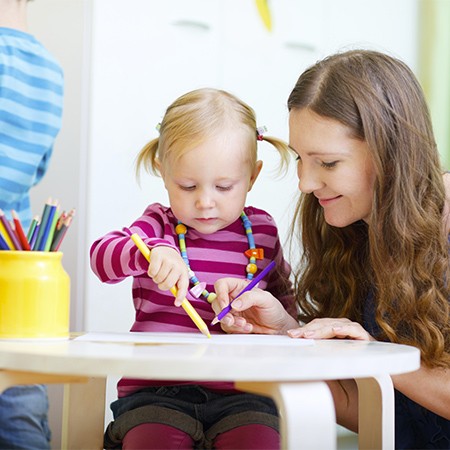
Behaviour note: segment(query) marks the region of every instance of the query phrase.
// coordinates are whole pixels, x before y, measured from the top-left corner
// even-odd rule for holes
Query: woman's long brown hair
[[[301,194],[295,216],[296,231],[300,235],[303,254],[296,278],[297,298],[301,311],[300,319],[307,322],[317,317],[345,317],[362,323],[363,306],[370,294],[374,297],[377,338],[415,346],[420,349],[424,363],[430,366],[450,367],[449,298],[449,261],[448,234],[443,225],[445,194],[442,172],[427,105],[421,88],[412,71],[400,60],[375,51],[354,50],[331,56],[317,63],[301,75],[288,100],[289,111],[307,108],[324,117],[334,119],[352,130],[354,137],[366,141],[372,154],[377,174],[369,224],[358,222],[343,228],[332,227],[325,222],[322,208],[312,194]]]

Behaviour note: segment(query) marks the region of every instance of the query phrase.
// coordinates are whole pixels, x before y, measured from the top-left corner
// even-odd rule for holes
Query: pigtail
[[[289,166],[291,155],[290,148],[288,144],[284,141],[278,138],[270,136],[265,136],[264,134],[267,130],[266,126],[256,128],[256,133],[257,141],[265,141],[269,143],[275,147],[279,153],[281,160],[278,169],[278,176],[282,176],[286,174]]]
[[[137,157],[136,162],[136,175],[139,182],[140,176],[140,172],[143,167],[148,173],[152,173],[158,176],[160,175],[159,168],[158,170],[157,156],[159,145],[159,138],[155,138],[146,144],[140,151]]]

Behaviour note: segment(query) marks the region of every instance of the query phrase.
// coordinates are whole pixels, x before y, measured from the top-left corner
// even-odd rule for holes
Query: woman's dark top
[[[397,450],[424,449],[450,449],[450,421],[428,410],[407,397],[395,389],[395,447]],[[363,307],[363,326],[371,335],[375,337],[380,334],[380,329],[375,320],[375,310],[373,292],[370,292]]]

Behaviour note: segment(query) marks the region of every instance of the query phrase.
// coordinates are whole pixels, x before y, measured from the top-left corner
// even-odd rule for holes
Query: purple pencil
[[[36,242],[40,226],[40,222],[38,221],[35,225],[35,226],[32,232],[31,236],[29,240],[30,244],[30,247],[34,250],[36,250],[35,247]]]
[[[250,290],[254,287],[263,279],[265,275],[273,269],[275,265],[275,261],[271,261],[254,279],[250,281],[250,282],[233,300],[235,300],[244,293]],[[231,301],[213,320],[210,324],[214,325],[220,321],[227,313],[231,311]]]

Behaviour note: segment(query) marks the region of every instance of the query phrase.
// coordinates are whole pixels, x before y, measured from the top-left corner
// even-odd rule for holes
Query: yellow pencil
[[[185,297],[181,304],[181,305],[185,311],[191,319],[201,332],[209,338],[211,337],[209,330],[206,324],[188,300]],[[130,236],[133,241],[144,257],[150,262],[150,257],[151,251],[147,246],[142,240],[138,234],[135,233]],[[177,289],[174,285],[170,290],[175,297],[177,294]]]
[[[0,232],[2,235],[4,239],[10,248],[10,249],[14,250],[15,248],[15,247],[8,233],[1,220],[0,221]]]

